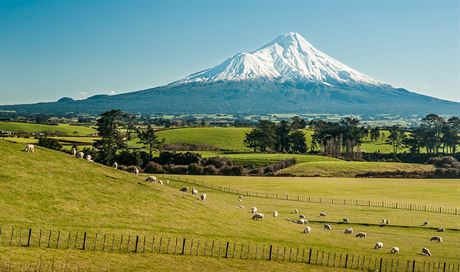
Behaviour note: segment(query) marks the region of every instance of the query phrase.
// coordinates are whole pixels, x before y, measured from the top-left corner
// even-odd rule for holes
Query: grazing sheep
[[[136,175],[138,175],[140,171],[139,170],[137,167],[134,167],[133,173]]]
[[[257,212],[257,208],[256,207],[252,207],[251,212],[254,214],[258,213]]]
[[[116,162],[114,162],[112,166],[113,168],[118,169],[118,163]]]
[[[34,145],[32,144],[27,144],[25,147],[24,151],[29,152],[34,152]]]
[[[295,209],[294,212],[296,214],[300,213],[299,212],[298,209]]]
[[[158,179],[154,176],[148,176],[146,179],[147,182],[150,182],[155,183],[157,180]]]
[[[87,156],[85,157],[87,161],[91,161],[92,159],[91,155],[87,154],[89,155],[85,155]]]
[[[443,227],[441,227],[437,229],[437,232],[445,232],[445,228]]]
[[[295,221],[294,222],[298,224],[307,224],[310,222],[304,218],[300,218],[302,219],[299,219]]]
[[[327,224],[324,225],[324,230],[326,230],[331,231],[332,229],[331,225]]]
[[[382,249],[383,247],[383,242],[377,242],[374,247],[376,249]]]
[[[309,234],[311,231],[311,227],[306,227],[303,232],[306,234]]]
[[[162,180],[158,180],[158,184],[163,185],[164,184]]]
[[[243,195],[239,195],[239,199],[242,201],[244,197]]]
[[[343,223],[347,224],[351,223],[350,222],[348,218],[343,218]]]
[[[327,216],[326,212],[320,212],[320,216]]]
[[[166,180],[166,184],[169,184],[170,181],[168,180]]]
[[[299,216],[300,219],[305,219],[306,218],[305,215],[301,214]]]
[[[425,222],[421,225],[423,226],[427,226],[429,223],[428,219],[427,221],[426,219]]]
[[[197,195],[198,194],[198,190],[193,187],[192,188],[192,195]]]
[[[74,146],[71,150],[72,157],[73,156],[75,156],[77,152],[76,148]]]
[[[239,208],[244,209],[245,209],[245,206],[241,205],[239,205]]]
[[[425,256],[431,256],[432,255],[429,249],[424,247],[422,249],[422,254]]]
[[[348,228],[344,230],[344,234],[352,234],[353,232],[353,228]]]
[[[386,225],[389,225],[390,224],[390,220],[388,218],[385,222]]]
[[[77,158],[83,159],[84,157],[84,153],[80,151],[81,152],[78,152],[76,156],[77,156]]]
[[[206,199],[206,193],[202,193],[204,194],[201,194],[200,199],[203,201],[207,200]]]
[[[255,213],[252,218],[254,220],[260,220],[264,219],[264,214],[260,213]]]
[[[444,241],[443,240],[442,237],[438,236],[434,236],[432,237],[431,237],[430,241],[436,241],[440,243]]]
[[[185,186],[183,187],[181,187],[180,190],[182,192],[188,192],[189,190],[189,188]]]
[[[400,252],[400,251],[399,247],[392,247],[392,249],[390,251],[391,254],[395,254]]]
[[[363,232],[360,232],[356,234],[356,237],[359,238],[366,238],[367,237],[367,233]]]
[[[278,215],[279,215],[277,211],[274,211],[273,213],[273,217],[278,217]]]

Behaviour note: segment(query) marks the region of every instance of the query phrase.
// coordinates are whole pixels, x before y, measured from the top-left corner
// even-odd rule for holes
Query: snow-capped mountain
[[[291,32],[279,36],[269,43],[259,49],[249,53],[239,53],[220,64],[214,67],[191,75],[175,83],[228,81],[249,80],[257,80],[264,79],[278,82],[291,81],[307,81],[323,83],[327,85],[346,84],[367,84],[378,85],[384,84],[357,71],[338,61],[317,49],[313,46],[298,33]]]

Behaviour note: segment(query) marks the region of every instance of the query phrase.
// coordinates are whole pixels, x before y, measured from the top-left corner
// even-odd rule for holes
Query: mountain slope
[[[259,49],[249,53],[239,53],[214,67],[194,74],[165,86],[134,92],[111,96],[105,95],[97,95],[84,100],[61,99],[57,102],[20,105],[1,106],[0,110],[10,110],[27,113],[65,114],[70,112],[99,114],[104,111],[116,108],[129,112],[149,114],[153,113],[164,114],[222,113],[241,114],[292,113],[325,113],[374,115],[379,114],[422,115],[430,113],[457,115],[460,111],[460,103],[442,100],[414,93],[401,88],[396,88],[369,77],[357,71],[321,52],[296,33],[288,33],[277,38]]]

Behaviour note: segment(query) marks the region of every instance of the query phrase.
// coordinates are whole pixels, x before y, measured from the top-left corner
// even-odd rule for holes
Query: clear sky
[[[460,7],[459,0],[348,1],[344,0],[330,1],[198,1],[138,1],[134,0],[120,1],[99,0],[53,1],[0,0],[0,104],[9,104],[51,101],[67,96],[79,99],[100,93],[120,93],[148,88],[166,84],[198,71],[218,64],[236,53],[255,50],[282,33],[297,32],[320,50],[365,74],[398,87],[403,87],[415,92],[460,102]]]

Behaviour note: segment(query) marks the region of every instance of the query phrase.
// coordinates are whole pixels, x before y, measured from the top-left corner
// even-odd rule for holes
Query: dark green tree
[[[380,137],[381,133],[380,134],[380,129],[378,127],[374,127],[369,130],[370,138],[371,142],[377,141]]]
[[[304,129],[305,128],[307,124],[305,120],[302,118],[298,116],[295,116],[291,118],[290,123],[291,123],[290,126],[292,130],[300,129]]]
[[[159,139],[154,130],[152,126],[149,124],[145,130],[141,130],[138,132],[139,142],[137,142],[143,144],[144,147],[148,148],[149,152],[150,159],[154,158],[153,157],[153,151],[157,151],[160,150],[163,145],[164,145],[165,139]]]
[[[393,148],[393,153],[395,158],[398,152],[398,148],[402,146],[405,136],[405,131],[401,129],[401,127],[397,125],[393,125],[389,130],[389,134],[390,133],[387,139],[388,142],[392,144]]]
[[[297,153],[305,154],[307,151],[307,146],[306,142],[305,133],[300,130],[297,129],[297,130],[292,131],[289,136],[291,145],[291,148],[292,152]]]
[[[109,165],[113,163],[118,149],[125,147],[125,143],[119,129],[121,127],[124,125],[124,118],[125,114],[119,110],[109,110],[111,111],[104,112],[101,116],[97,121],[97,130],[99,135],[101,139],[94,142],[93,146],[99,150],[96,160],[107,165]]]
[[[291,130],[288,122],[283,120],[276,127],[276,133],[275,131],[276,136],[276,140],[275,147],[276,151],[281,152],[289,152],[290,148],[290,134]]]

